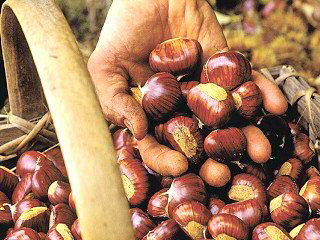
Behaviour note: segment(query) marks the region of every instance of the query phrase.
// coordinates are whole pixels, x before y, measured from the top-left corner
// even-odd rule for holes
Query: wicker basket
[[[94,239],[134,239],[127,203],[115,157],[115,153],[107,123],[105,121],[83,58],[77,46],[76,41],[62,13],[53,0],[7,0],[2,6],[1,27],[1,39],[7,79],[10,108],[13,115],[26,120],[42,118],[49,110],[56,130],[57,137],[60,143],[73,193],[76,199],[77,214],[81,225],[82,238],[87,240]],[[278,83],[283,90],[290,104],[298,106],[296,110],[302,115],[302,122],[305,128],[309,130],[311,138],[315,142],[320,121],[319,111],[320,101],[319,95],[301,78],[296,76],[291,67],[284,66],[261,70],[268,78]],[[42,128],[37,132],[46,137],[45,129]],[[311,128],[308,123],[313,123]]]

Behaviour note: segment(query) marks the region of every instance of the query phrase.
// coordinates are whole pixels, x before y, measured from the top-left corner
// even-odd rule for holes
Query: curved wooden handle
[[[104,118],[85,64],[74,37],[62,13],[53,0],[7,0],[2,7],[1,23],[2,45],[8,83],[21,84],[15,88],[23,88],[40,78],[46,100],[50,109],[65,161],[73,193],[75,197],[78,216],[80,222],[83,239],[88,240],[117,239],[134,239],[134,234],[131,225],[131,220],[128,209],[128,205],[115,157],[115,152],[109,130]],[[28,98],[41,98],[41,91],[34,89],[35,91],[28,93],[22,90],[18,101]]]

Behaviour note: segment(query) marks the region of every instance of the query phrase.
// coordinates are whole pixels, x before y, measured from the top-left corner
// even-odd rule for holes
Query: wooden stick
[[[26,79],[25,74],[35,77],[32,81],[37,80],[37,74],[41,81],[43,89],[53,120],[63,155],[73,193],[76,199],[77,213],[81,227],[82,239],[87,240],[101,239],[130,240],[135,239],[126,196],[123,187],[119,169],[116,160],[115,151],[110,133],[102,112],[99,102],[94,90],[88,71],[71,30],[61,11],[54,0],[8,0],[3,4],[1,18],[1,39],[7,78],[12,86],[18,82],[17,78],[21,75],[22,79]],[[30,72],[21,71],[21,66],[28,65]],[[27,82],[21,82],[23,87],[28,87]],[[28,91],[23,91],[24,96],[19,99],[26,97]],[[30,48],[29,52],[23,48]]]

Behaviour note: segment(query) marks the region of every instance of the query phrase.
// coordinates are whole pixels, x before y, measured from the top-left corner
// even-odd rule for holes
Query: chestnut
[[[0,226],[6,227],[12,227],[13,225],[13,221],[12,216],[10,210],[10,201],[8,197],[4,193],[0,191]]]
[[[59,224],[53,226],[48,232],[46,238],[46,240],[72,240],[74,239],[72,235],[71,231],[66,224],[59,223]]]
[[[314,218],[309,220],[303,225],[298,234],[295,238],[295,240],[299,240],[316,239],[320,239],[320,219],[318,218]]]
[[[245,119],[249,120],[253,119],[259,114],[261,110],[262,96],[261,92],[258,86],[252,81],[249,81],[244,83],[235,89],[231,92],[236,104],[236,108],[239,115]]]
[[[208,201],[208,208],[212,214],[213,215],[218,214],[222,208],[226,205],[225,202],[218,198],[214,197],[210,197]]]
[[[195,201],[185,201],[180,204],[173,210],[172,217],[179,225],[182,230],[190,237],[193,239],[197,239],[204,238],[204,232],[211,217],[211,213],[202,203]]]
[[[170,188],[171,185],[173,181],[174,177],[170,176],[165,176],[161,178],[161,182],[160,183],[162,188]]]
[[[46,205],[42,202],[37,199],[24,199],[9,207],[12,215],[13,221],[16,222],[22,213],[29,210],[30,209],[36,207],[45,207]]]
[[[179,177],[175,178],[172,183],[167,193],[169,197],[168,200],[168,214],[171,218],[172,214],[172,211],[181,203],[188,200],[190,201],[193,200],[205,204],[207,200],[206,192],[205,188],[204,183],[200,177],[193,173],[189,173]]]
[[[231,93],[227,90],[213,83],[201,83],[194,87],[189,91],[188,96],[187,103],[192,112],[200,119],[202,123],[210,127],[217,128],[221,127],[227,123],[231,118],[232,114],[235,109],[235,103]]]
[[[293,192],[297,194],[299,193],[299,188],[294,179],[291,177],[287,175],[281,175],[277,177],[273,180],[273,182],[268,186],[267,190],[267,194],[270,200],[284,193],[291,192]]]
[[[291,229],[304,222],[307,221],[311,214],[311,210],[309,205],[307,201],[302,197],[298,194],[293,192],[289,192],[281,195],[271,200],[270,205],[270,209],[271,219],[276,223],[280,225],[286,229]]]
[[[208,158],[201,167],[199,172],[199,176],[209,185],[213,187],[222,187],[224,186],[230,181],[231,177],[231,171],[228,166],[228,165],[222,163],[214,160],[212,158]]]
[[[181,231],[178,224],[173,219],[169,219],[160,223],[159,225],[145,235],[142,240],[149,240],[153,239],[160,240],[175,240]]]
[[[52,166],[46,165],[40,166],[37,162],[32,178],[32,192],[36,198],[41,199],[46,199],[48,195],[48,190],[51,184],[55,181],[60,180],[58,181],[63,181],[64,177],[58,168],[56,168],[53,164]]]
[[[116,150],[118,150],[123,147],[129,145],[136,148],[137,144],[136,140],[133,135],[128,128],[121,128],[119,129],[113,133],[112,137],[114,146]]]
[[[192,88],[200,83],[201,82],[195,81],[186,81],[182,82],[179,82],[182,93],[183,100],[186,104],[187,102],[187,97],[189,92]]]
[[[200,44],[197,40],[185,38],[173,38],[158,44],[155,48],[149,55],[149,64],[154,72],[168,72],[176,76],[182,76],[190,74],[194,72],[200,65],[202,61],[203,50]]]
[[[4,192],[9,198],[11,198],[14,190],[19,181],[19,179],[17,175],[9,169],[3,166],[0,166],[0,191]]]
[[[79,221],[77,218],[72,225],[71,230],[71,232],[73,236],[75,239],[76,240],[82,240]]]
[[[203,83],[211,82],[223,87],[229,90],[233,89],[245,82],[251,79],[251,75],[252,71],[250,63],[244,55],[239,52],[235,51],[222,51],[216,53],[210,57],[204,65],[201,73],[201,77],[200,82]]]
[[[314,177],[308,180],[300,190],[299,194],[306,200],[309,202],[311,209],[313,212],[317,212],[320,207],[320,176],[316,176],[318,177]]]
[[[138,208],[133,208],[131,209],[130,209],[132,224],[135,234],[136,239],[139,240],[143,238],[147,233],[156,227],[155,223],[153,222],[145,212]]]
[[[41,240],[41,239],[37,232],[34,230],[30,228],[22,227],[22,228],[13,230],[6,236],[5,240]]]
[[[204,144],[204,148],[207,155],[217,161],[223,162],[223,163],[231,161],[235,161],[240,160],[242,156],[246,153],[247,145],[247,141],[245,136],[243,132],[238,128],[234,127],[230,127],[225,129],[218,129],[211,132],[205,139]]]
[[[158,142],[161,144],[168,146],[170,145],[168,141],[165,136],[164,131],[164,123],[160,123],[156,125],[154,129],[154,135]]]
[[[35,207],[23,212],[17,220],[15,224],[15,229],[18,229],[22,227],[28,227],[34,229],[35,231],[42,232],[47,232],[49,228],[49,224],[50,210],[46,207]]]
[[[155,74],[149,78],[145,84],[141,89],[142,97],[142,104],[143,108],[147,114],[150,118],[156,121],[160,121],[165,119],[171,115],[178,107],[181,102],[182,94],[179,83],[175,77],[169,73],[165,72],[161,72]]]
[[[42,153],[38,151],[27,151],[23,153],[19,158],[16,165],[16,172],[21,178],[24,174],[29,173],[33,173],[36,167],[36,163],[38,163],[38,165],[52,165],[52,162],[46,158],[46,156]]]
[[[25,198],[32,190],[32,173],[27,173],[23,175],[21,179],[16,186],[13,192],[12,197],[12,203],[15,204]]]
[[[278,115],[270,114],[268,114],[263,116],[257,121],[256,126],[262,131],[269,141],[271,145],[272,151],[271,158],[278,158],[276,157],[282,158],[284,154],[286,156],[292,147],[292,141],[290,128],[289,128],[288,124],[285,119]]]
[[[148,208],[147,210],[149,215],[150,215],[153,217],[169,217],[167,212],[168,202],[169,197],[167,193],[169,189],[170,188],[164,188],[154,194],[149,200],[148,204]]]
[[[53,148],[48,150],[43,153],[47,158],[48,159],[53,162],[53,163],[60,171],[65,178],[66,179],[68,179],[68,176],[66,168],[64,163],[64,159],[62,154],[61,149],[60,147],[55,147]]]
[[[39,232],[38,234],[40,238],[40,240],[45,240],[46,238],[46,234],[42,232]]]
[[[295,157],[299,159],[305,164],[307,164],[311,162],[313,157],[315,154],[315,153],[311,147],[310,149],[310,145],[309,138],[306,134],[302,133],[299,133],[293,136],[293,157]]]
[[[284,228],[277,224],[272,222],[264,222],[266,223],[262,223],[255,227],[252,233],[252,240],[277,240],[281,239],[282,240],[292,240],[291,236],[289,234]]]
[[[203,163],[205,156],[204,148],[203,143],[203,138],[201,134],[200,130],[195,120],[191,118],[183,116],[179,116],[171,119],[164,124],[164,133],[165,137],[174,149],[184,154],[187,158],[190,166],[194,168],[199,166]]]
[[[241,168],[243,171],[245,173],[253,175],[257,177],[266,185],[269,180],[269,175],[270,173],[260,164],[255,162],[250,159],[246,159],[243,163],[241,160],[240,166],[241,164]]]
[[[300,160],[296,158],[291,158],[284,162],[281,166],[277,175],[287,175],[293,178],[297,183],[300,182],[304,173],[304,166],[301,160]]]
[[[232,180],[232,184],[230,189],[228,192],[228,197],[232,200],[237,201],[241,201],[249,199],[256,199],[262,204],[266,203],[267,199],[267,197],[264,185],[261,181],[260,179],[253,175],[244,173],[242,173],[234,176]]]
[[[302,228],[305,224],[306,223],[301,223],[303,224],[300,224],[294,228],[289,232],[289,234],[294,240],[295,238],[299,233]]]
[[[141,159],[141,157],[138,149],[130,145],[126,145],[117,150],[116,153],[117,162],[118,162],[124,159],[129,158]]]
[[[49,220],[49,229],[50,229],[55,225],[62,223],[65,224],[71,229],[71,227],[73,223],[77,218],[77,216],[76,215],[68,205],[64,203],[59,203],[51,208],[51,212]]]
[[[301,132],[302,132],[302,128],[303,129],[301,125],[302,124],[300,124],[297,122],[288,122],[288,125],[291,131],[292,136],[293,135],[296,135]]]
[[[247,240],[248,238],[249,233],[249,229],[247,225],[242,220],[235,216],[230,214],[222,213],[218,213],[220,214],[213,215],[209,221],[208,226],[209,233],[210,233],[214,240],[215,239],[228,239]]]
[[[55,205],[60,203],[64,203],[68,204],[69,195],[71,191],[71,187],[70,184],[62,182],[63,181],[55,181],[49,186],[48,193],[48,198],[51,203]]]
[[[221,208],[220,212],[218,213],[224,213],[231,214],[237,217],[243,221],[245,223],[246,223],[251,230],[256,226],[264,221],[266,217],[265,214],[268,210],[266,206],[259,203],[257,200],[253,199],[244,200],[244,201],[228,204]]]
[[[312,166],[310,166],[306,171],[306,172],[308,179],[318,176],[320,176],[320,172],[319,171],[316,167]]]
[[[119,162],[119,166],[121,174],[123,184],[126,195],[130,204],[136,206],[140,204],[146,200],[148,196],[149,186],[149,179],[147,170],[143,167],[140,160],[136,159],[131,159],[127,158]]]

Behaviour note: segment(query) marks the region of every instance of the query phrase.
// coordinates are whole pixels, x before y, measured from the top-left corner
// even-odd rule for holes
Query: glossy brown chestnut
[[[65,178],[66,179],[68,179],[68,176],[66,168],[64,163],[64,159],[62,154],[61,149],[60,147],[55,147],[51,149],[50,149],[43,153],[49,160],[53,162],[53,163],[60,171]]]
[[[235,216],[230,214],[220,213],[216,215],[213,215],[209,221],[208,226],[208,228],[209,232],[214,239],[226,239],[247,240],[248,238],[249,233],[249,229],[247,225],[242,220]]]
[[[272,221],[280,225],[286,229],[289,230],[306,221],[307,221],[311,214],[311,210],[309,205],[307,201],[302,197],[296,193],[292,192],[288,192],[281,195],[271,200],[269,209],[271,214]]]
[[[310,147],[309,138],[306,134],[302,133],[299,133],[293,136],[293,157],[295,157],[299,159],[305,164],[309,163],[312,159],[315,154],[315,153]]]
[[[0,191],[4,192],[9,198],[11,198],[14,190],[19,181],[19,179],[17,175],[9,169],[3,166],[0,166]]]
[[[200,177],[193,173],[188,173],[188,174],[175,178],[172,183],[167,193],[169,197],[168,202],[168,215],[172,217],[172,212],[174,209],[176,207],[181,203],[188,200],[191,201],[193,200],[205,204],[207,200],[205,187],[203,181]]]
[[[237,201],[241,201],[249,199],[256,199],[262,204],[266,203],[267,199],[267,197],[264,185],[261,181],[260,179],[253,175],[244,173],[243,173],[235,175],[232,180],[232,184],[231,188],[228,193],[228,197],[232,200]]]
[[[302,177],[302,176],[304,173],[304,166],[301,160],[300,160],[296,158],[291,158],[284,162],[281,166],[277,175],[287,175],[291,177],[298,183],[299,182],[300,184]]]
[[[181,76],[185,75],[190,74],[196,70],[200,66],[202,59],[203,50],[200,44],[197,40],[185,38],[173,38],[158,44],[155,48],[149,55],[149,64],[154,72],[168,72],[176,76]]]
[[[11,203],[8,197],[4,193],[0,191],[0,225],[3,229],[5,228],[12,227],[13,225],[13,221],[10,209]],[[1,237],[1,233],[0,235]]]
[[[46,234],[42,232],[39,232],[38,234],[41,240],[45,240],[46,238]]]
[[[48,195],[48,190],[51,184],[57,180],[62,181],[64,180],[64,177],[58,168],[56,168],[53,164],[52,166],[46,165],[40,166],[42,165],[35,164],[37,165],[34,172],[33,171],[32,182],[32,192],[36,198],[41,199],[46,199]]]
[[[265,184],[267,183],[269,177],[268,173],[262,165],[258,163],[254,162],[250,159],[250,161],[248,158],[248,160],[242,163],[241,164],[241,168],[245,173],[253,175],[257,177]]]
[[[8,234],[5,239],[6,240],[41,240],[41,239],[37,232],[34,230],[30,228],[22,227],[24,228],[16,229],[15,229],[9,233]]]
[[[173,210],[172,217],[179,225],[182,230],[192,239],[197,239],[204,238],[204,232],[212,215],[210,211],[202,203],[195,201],[185,201],[180,204]]]
[[[167,212],[168,202],[169,197],[167,193],[167,191],[170,189],[168,188],[164,188],[154,194],[150,199],[148,203],[148,208],[147,210],[149,215],[150,215],[153,217],[169,217]]]
[[[233,51],[224,51],[222,52],[218,52],[210,57],[205,64],[201,73],[201,77],[200,82],[203,83],[211,82],[223,87],[229,90],[231,90],[251,79],[251,75],[252,71],[250,63],[244,55],[239,52]]]
[[[34,207],[24,212],[23,212],[17,220],[15,224],[15,229],[18,229],[22,227],[28,227],[33,229],[38,232],[47,232],[49,227],[49,223],[50,211],[47,207]]]
[[[234,127],[230,127],[225,129],[218,129],[211,132],[205,139],[204,143],[204,147],[205,151],[208,155],[210,157],[217,161],[224,162],[235,161],[239,161],[246,152],[247,146],[247,141],[245,136],[243,132],[238,128]]]
[[[161,182],[160,183],[162,188],[170,188],[171,185],[173,181],[174,177],[168,176],[163,177],[161,178]]]
[[[249,199],[243,201],[225,205],[220,211],[219,213],[224,213],[231,214],[237,217],[243,221],[245,223],[246,223],[251,230],[256,226],[264,221],[265,221],[265,212],[267,212],[268,211],[266,205],[264,205],[260,204],[257,200],[253,199]]]
[[[127,158],[119,162],[119,166],[121,174],[123,184],[126,195],[130,204],[136,206],[140,204],[147,199],[148,195],[149,187],[149,180],[148,173],[142,165],[140,160],[136,159],[131,159]]]
[[[294,179],[291,177],[287,175],[282,175],[277,177],[273,180],[273,182],[268,186],[267,190],[267,194],[270,200],[284,193],[293,192],[297,194],[299,193],[299,188]]]
[[[292,240],[291,236],[289,234],[284,228],[277,224],[272,222],[264,222],[266,223],[262,223],[255,227],[252,233],[252,240]]]
[[[64,203],[60,203],[51,208],[51,212],[49,222],[49,229],[50,229],[55,225],[62,223],[65,224],[71,229],[71,227],[73,223],[77,218],[77,216],[76,215],[68,205]]]
[[[172,75],[166,72],[160,72],[162,73],[157,73],[150,77],[145,84],[141,89],[142,95],[142,104],[143,108],[149,117],[153,120],[160,121],[166,118],[172,114],[178,107],[180,103],[182,98],[182,94],[179,83],[176,78]]]
[[[295,240],[303,240],[316,239],[320,239],[320,220],[319,218],[316,218],[308,220],[300,230],[298,234],[295,238]]]
[[[195,81],[186,81],[184,82],[179,82],[182,93],[182,96],[185,103],[187,103],[187,98],[188,94],[192,87],[196,86],[201,82]]]
[[[72,225],[71,230],[71,232],[73,236],[75,239],[76,240],[82,240],[79,221],[77,218]]]
[[[174,220],[170,219],[165,221],[164,221],[152,230],[147,233],[148,234],[144,236],[142,240],[154,240],[152,239],[161,240],[175,240],[177,236],[180,232],[181,231],[179,225]]]
[[[27,173],[26,175],[25,173],[19,182],[16,186],[13,192],[12,197],[12,203],[15,204],[23,199],[31,192],[32,188],[32,173]]]
[[[52,162],[48,160],[44,154],[40,152],[36,151],[27,151],[23,153],[18,160],[16,166],[16,172],[21,178],[24,174],[29,173],[33,173],[36,167],[36,163],[38,163],[38,165],[52,165]]]
[[[165,137],[174,149],[182,153],[186,156],[191,167],[197,167],[203,163],[205,156],[203,140],[204,141],[199,128],[196,121],[191,118],[183,116],[179,116],[171,119],[165,123],[164,128],[164,133]]]
[[[131,209],[130,209],[132,224],[135,234],[136,239],[139,240],[143,238],[147,233],[156,227],[156,225],[149,217],[147,213],[138,208],[133,208]]]
[[[138,149],[130,145],[127,145],[122,147],[116,151],[116,157],[118,162],[124,159],[129,158],[141,159],[141,157],[139,153]]]
[[[60,224],[62,223],[55,225],[48,231],[46,238],[46,240],[74,240],[73,236],[72,235],[71,231],[66,224]]]
[[[208,208],[212,214],[213,215],[218,214],[222,208],[226,205],[225,202],[218,198],[214,197],[210,197],[208,201]]]
[[[300,190],[299,194],[306,200],[309,202],[311,209],[313,212],[317,212],[320,207],[320,176],[318,177],[314,177],[308,180]]]
[[[54,205],[61,203],[65,203],[68,204],[69,195],[71,191],[71,187],[70,184],[60,181],[55,181],[49,186],[48,193],[48,198],[50,202]]]
[[[258,86],[252,81],[249,81],[244,83],[240,86],[235,89],[231,92],[236,104],[236,108],[240,116],[241,116],[246,119],[252,119],[257,116],[261,109],[262,97],[261,91],[260,90]]]
[[[128,128],[120,128],[114,132],[112,136],[113,142],[116,150],[117,150],[125,146],[129,145],[133,147],[137,147],[137,143],[136,140],[133,135]]]
[[[9,207],[12,215],[13,221],[16,222],[22,213],[29,210],[30,209],[36,207],[45,207],[46,205],[42,202],[37,199],[24,199]]]
[[[225,89],[213,83],[204,83],[198,85],[194,87],[189,91],[188,96],[187,103],[192,112],[200,119],[202,123],[210,127],[217,128],[221,127],[227,123],[231,118],[232,114],[235,109],[235,103],[231,93]]]

